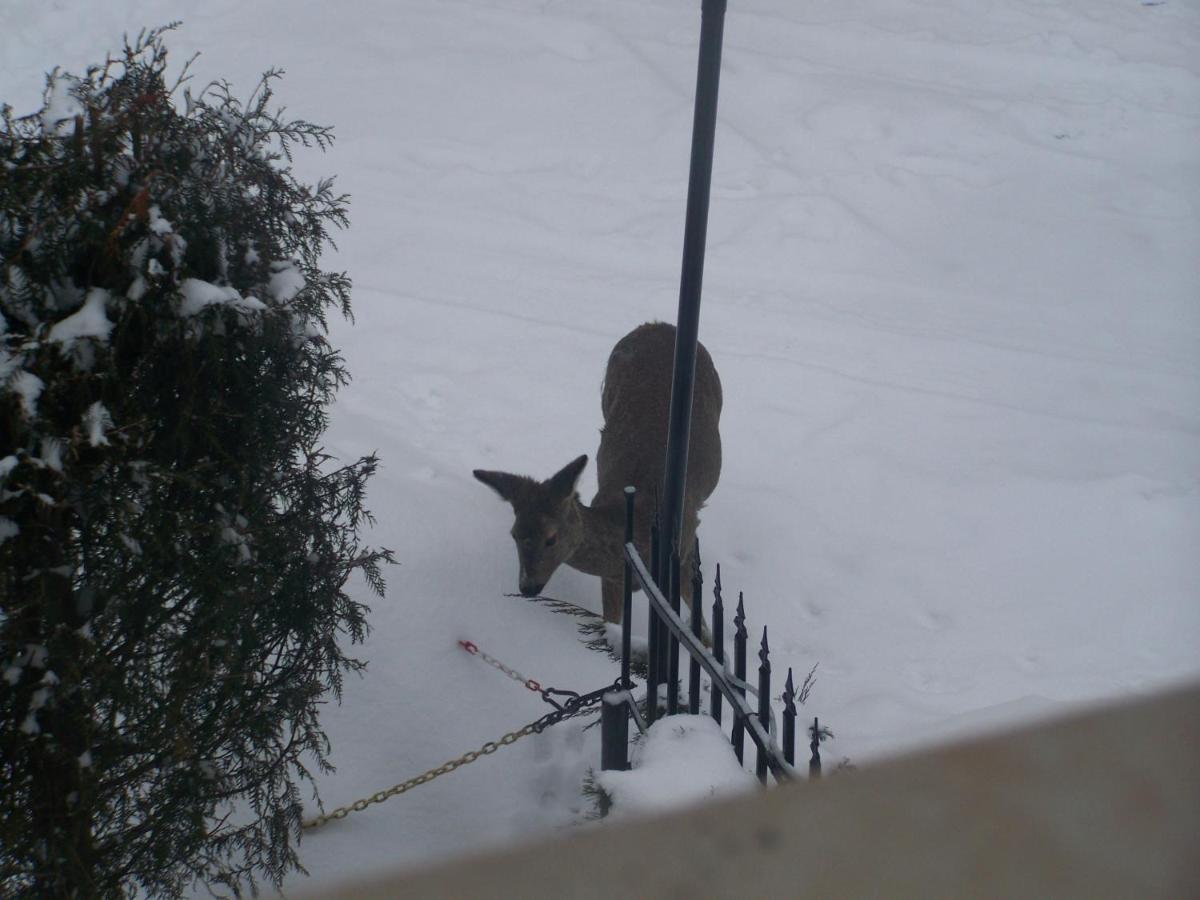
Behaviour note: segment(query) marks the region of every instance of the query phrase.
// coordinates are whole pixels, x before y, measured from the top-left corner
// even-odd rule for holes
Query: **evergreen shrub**
[[[0,894],[44,896],[177,896],[196,880],[236,894],[299,867],[300,785],[328,766],[329,743],[317,717],[323,702],[340,696],[343,675],[365,665],[345,652],[365,635],[367,608],[347,591],[354,572],[382,597],[381,566],[392,554],[361,545],[365,483],[377,465],[373,455],[339,466],[320,447],[330,402],[349,375],[326,335],[327,313],[350,314],[348,278],[319,266],[330,228],[346,226],[346,201],[328,181],[304,185],[291,172],[293,150],[330,145],[329,129],[285,118],[272,105],[273,70],[243,104],[219,81],[193,95],[183,73],[169,83],[163,28],[126,43],[123,55],[79,76],[51,73],[40,112],[20,119],[5,105],[0,124],[0,793]]]

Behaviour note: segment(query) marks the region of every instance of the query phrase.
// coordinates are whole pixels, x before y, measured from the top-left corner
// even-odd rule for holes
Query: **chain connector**
[[[559,710],[562,710],[568,707],[572,701],[578,700],[580,695],[576,692],[551,688],[540,689],[540,695],[544,701]],[[562,704],[553,698],[554,695],[566,698]]]

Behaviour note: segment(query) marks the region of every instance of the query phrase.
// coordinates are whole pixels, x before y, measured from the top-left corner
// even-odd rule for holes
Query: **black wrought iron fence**
[[[711,651],[703,641],[702,584],[698,562],[692,576],[692,612],[686,625],[681,616],[680,563],[677,552],[671,553],[668,590],[665,594],[633,542],[634,487],[626,487],[624,602],[621,645],[621,689],[605,697],[602,718],[602,769],[628,769],[628,731],[631,717],[642,731],[660,716],[679,713],[682,684],[679,677],[681,652],[688,656],[687,713],[700,714],[703,672],[710,680],[708,714],[721,724],[725,703],[733,716],[730,739],[739,762],[743,762],[747,734],[756,749],[755,774],[765,785],[769,772],[779,782],[795,777],[796,692],[790,667],[783,693],[781,744],[777,743],[771,692],[772,670],[766,626],[760,643],[757,686],[747,684],[748,637],[743,600],[740,594],[734,619],[733,670],[727,666],[724,635],[724,610],[719,565],[713,587]],[[630,669],[632,654],[632,600],[635,578],[648,599],[646,713],[643,719],[634,698]],[[819,745],[824,733],[815,718],[811,727],[809,777],[819,776],[821,768]],[[651,561],[661,553],[657,524],[651,531]],[[747,694],[756,694],[756,704],[752,706]]]
[[[756,775],[765,784],[768,772],[781,781],[794,775],[796,710],[790,669],[784,696],[782,748],[777,745],[772,723],[770,654],[765,627],[760,646],[757,688],[746,683],[748,634],[740,595],[735,623],[733,672],[729,671],[725,654],[724,615],[719,573],[714,581],[712,651],[706,649],[702,631],[702,587],[698,559],[692,578],[693,612],[686,626],[680,615],[681,578],[677,536],[682,532],[683,508],[698,340],[698,329],[726,0],[703,0],[682,267],[665,462],[663,528],[653,528],[649,566],[633,544],[634,487],[626,487],[625,572],[620,690],[608,693],[602,708],[602,769],[628,769],[628,729],[631,718],[643,729],[659,716],[659,687],[666,685],[666,715],[679,712],[681,651],[688,656],[687,710],[700,713],[703,672],[711,679],[709,713],[720,723],[726,703],[732,714],[731,740],[738,759],[742,762],[746,734],[756,748]],[[648,669],[645,722],[638,713],[630,677],[632,596],[635,577],[648,597]],[[812,728],[810,774],[820,773],[819,743],[824,733],[815,719]],[[756,707],[752,707],[747,694],[757,695]]]

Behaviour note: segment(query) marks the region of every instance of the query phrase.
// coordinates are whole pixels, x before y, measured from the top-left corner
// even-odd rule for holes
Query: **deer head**
[[[513,507],[516,519],[510,532],[517,547],[519,563],[519,588],[522,595],[532,597],[538,595],[555,570],[572,556],[583,540],[583,526],[575,485],[588,460],[583,454],[545,481],[539,482],[529,477],[494,471],[473,470],[474,477],[491,488]]]

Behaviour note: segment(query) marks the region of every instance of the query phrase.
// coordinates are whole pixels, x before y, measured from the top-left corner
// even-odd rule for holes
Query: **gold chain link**
[[[503,746],[507,746],[528,735],[541,732],[547,727],[565,719],[581,715],[600,702],[604,695],[617,688],[620,683],[619,679],[612,684],[583,695],[560,691],[549,691],[558,694],[572,694],[563,706],[548,700],[556,709],[537,720],[515,731],[507,733],[495,741],[487,741],[477,750],[473,750],[408,780],[339,808],[301,823],[302,829],[309,830],[317,828],[333,820],[343,819],[351,812],[361,812],[374,803],[382,803],[391,798],[471,763],[484,756],[494,753]]]
[[[502,746],[509,746],[524,737],[539,731],[540,721],[525,726],[519,730],[505,734],[497,741],[487,741],[477,750],[470,751],[455,759],[450,760],[413,778],[334,810],[303,822],[301,827],[306,830],[316,829],[330,821],[343,819],[351,812],[361,812],[373,803],[382,803],[394,796],[404,793],[415,787],[429,782],[462,766],[472,763],[481,757],[494,753]]]

